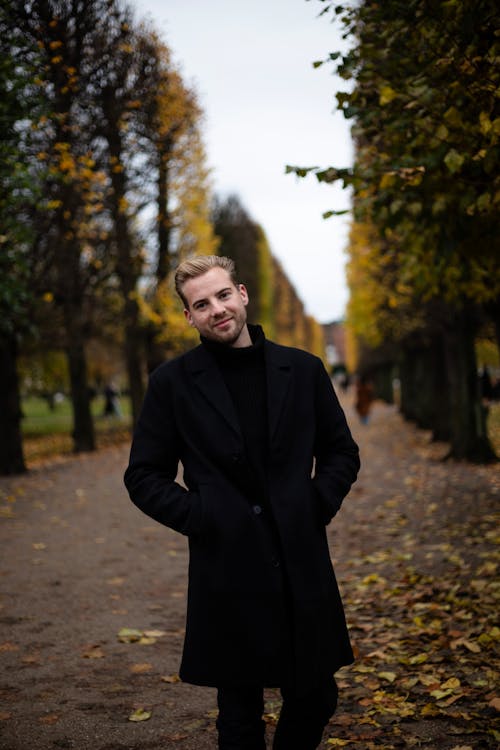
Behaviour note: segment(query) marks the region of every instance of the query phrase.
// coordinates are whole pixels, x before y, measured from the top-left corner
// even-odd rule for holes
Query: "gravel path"
[[[129,446],[108,447],[95,455],[62,458],[33,468],[27,476],[0,480],[0,747],[4,750],[53,750],[60,747],[82,750],[215,750],[215,691],[175,682],[182,644],[186,595],[187,545],[182,537],[147,519],[129,501],[122,483]],[[495,709],[491,671],[495,622],[489,622],[498,539],[494,534],[500,479],[498,467],[477,467],[437,461],[443,446],[428,446],[428,436],[402,421],[394,408],[377,403],[370,426],[359,426],[351,408],[352,395],[344,397],[346,412],[362,450],[363,469],[359,480],[329,531],[332,552],[359,660],[354,668],[341,671],[342,705],[325,735],[324,748],[343,745],[360,750],[373,747],[484,748],[497,747],[498,737],[493,732]],[[441,701],[456,698],[445,708],[431,692],[433,674],[438,688],[457,673],[459,682]],[[456,604],[444,601],[456,581],[480,581],[467,588],[471,611],[455,590]],[[279,704],[276,693],[268,691],[269,737]],[[128,719],[139,708],[152,713],[148,720],[135,722]],[[480,602],[480,632],[475,633],[470,621]],[[140,631],[121,635],[122,628]],[[427,685],[418,679],[426,673]]]

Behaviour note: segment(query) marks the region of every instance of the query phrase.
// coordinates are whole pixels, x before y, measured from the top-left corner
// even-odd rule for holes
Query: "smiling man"
[[[195,349],[157,368],[152,375],[134,437],[125,482],[133,502],[150,517],[189,537],[190,559],[186,632],[180,675],[184,681],[217,688],[219,750],[265,750],[263,687],[279,687],[284,698],[273,746],[274,750],[312,750],[319,746],[324,728],[337,705],[337,688],[333,673],[353,659],[342,605],[329,554],[325,527],[338,511],[359,470],[358,450],[321,360],[301,350],[280,346],[267,340],[261,327],[247,324],[248,291],[237,279],[233,260],[217,256],[200,256],[180,264],[175,275],[176,288],[184,304],[186,320],[200,332],[201,343]],[[185,488],[175,481],[179,460],[183,464]]]

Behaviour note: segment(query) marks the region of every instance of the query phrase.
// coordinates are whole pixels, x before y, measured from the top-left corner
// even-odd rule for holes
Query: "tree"
[[[95,250],[100,236],[99,217],[103,208],[104,175],[98,169],[92,123],[96,111],[92,96],[92,80],[95,67],[94,48],[95,34],[111,5],[105,0],[85,0],[81,2],[61,3],[54,0],[33,0],[17,4],[15,21],[24,37],[38,46],[42,63],[37,80],[47,104],[47,115],[32,122],[33,144],[37,151],[37,159],[32,159],[31,170],[36,173],[36,160],[43,165],[43,175],[39,175],[42,197],[33,213],[32,222],[35,239],[32,252],[47,271],[45,276],[46,294],[61,312],[65,337],[64,345],[68,361],[73,411],[73,439],[76,452],[95,449],[94,428],[90,408],[90,397],[85,348],[89,330],[86,314],[91,280],[96,275]]]
[[[370,225],[382,264],[392,255],[397,280],[391,312],[382,301],[376,316],[396,319],[409,304],[426,328],[425,308],[441,310],[438,319],[449,377],[451,456],[487,461],[492,457],[480,406],[473,345],[479,308],[497,315],[500,292],[498,205],[500,201],[499,152],[500,121],[496,101],[500,75],[494,61],[499,50],[494,21],[497,6],[490,0],[469,3],[459,0],[438,4],[420,0],[409,3],[393,0],[379,5],[367,0],[351,8],[326,4],[323,11],[338,15],[355,44],[347,54],[331,53],[340,75],[355,82],[351,91],[337,93],[338,107],[352,120],[356,151],[355,168],[295,169],[301,175],[313,170],[320,181],[331,182],[339,179],[353,188],[354,220]],[[368,273],[372,286],[382,270],[380,266]]]
[[[33,331],[30,314],[34,295],[30,284],[31,274],[28,251],[32,238],[26,218],[27,211],[36,199],[36,192],[31,184],[23,141],[23,134],[17,123],[43,110],[43,104],[36,86],[32,83],[38,58],[37,49],[24,39],[12,22],[12,7],[2,3],[0,7],[0,123],[2,130],[0,145],[0,218],[1,222],[0,249],[0,411],[2,415],[0,430],[0,474],[17,474],[26,470],[22,447],[20,393],[17,362],[20,340]]]

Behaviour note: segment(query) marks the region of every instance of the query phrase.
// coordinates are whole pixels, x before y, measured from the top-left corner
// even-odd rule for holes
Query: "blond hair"
[[[176,291],[182,300],[186,308],[189,306],[182,290],[185,284],[189,280],[198,277],[213,268],[218,267],[222,268],[227,271],[231,279],[235,286],[237,285],[235,264],[233,260],[224,256],[209,255],[207,256],[196,256],[181,263],[176,269],[174,278]]]

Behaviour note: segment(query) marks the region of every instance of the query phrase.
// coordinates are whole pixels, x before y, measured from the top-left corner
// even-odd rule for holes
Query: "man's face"
[[[208,339],[235,347],[248,346],[252,343],[246,326],[248,297],[246,289],[242,284],[235,286],[226,270],[220,267],[214,267],[203,274],[186,282],[182,290],[187,302],[187,306],[184,313],[190,325],[196,328],[200,334]]]

